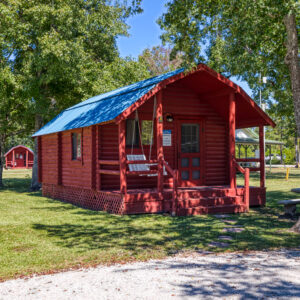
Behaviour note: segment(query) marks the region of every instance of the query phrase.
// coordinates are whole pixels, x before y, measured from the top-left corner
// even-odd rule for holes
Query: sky
[[[130,17],[127,23],[130,27],[129,31],[130,37],[118,37],[117,43],[120,53],[122,57],[130,56],[133,58],[137,58],[140,53],[146,48],[150,48],[161,44],[160,36],[162,32],[159,26],[156,21],[167,10],[165,4],[169,1],[165,0],[143,0],[142,3],[143,13]],[[239,81],[237,78],[229,78],[233,81],[239,85],[245,90],[247,94],[251,96],[251,91],[249,87],[246,82]]]

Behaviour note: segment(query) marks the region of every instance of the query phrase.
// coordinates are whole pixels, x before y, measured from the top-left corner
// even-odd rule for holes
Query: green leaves
[[[141,64],[145,65],[148,71],[150,72],[151,76],[156,76],[180,68],[183,62],[182,55],[181,53],[177,53],[175,57],[171,57],[171,47],[167,48],[162,46],[155,46],[150,49],[148,48],[144,50],[138,59]]]
[[[97,94],[136,78],[137,76],[130,77],[123,72],[126,79],[118,77],[120,82],[107,84],[107,78],[114,78],[115,74],[105,75],[109,72],[117,72],[110,66],[120,60],[116,43],[116,38],[121,35],[127,35],[127,27],[125,20],[128,16],[139,12],[140,0],[127,1],[93,0],[15,0],[0,3],[0,46],[3,50],[3,55],[13,52],[11,67],[14,74],[19,76],[21,81],[20,85],[23,92],[24,100],[30,104],[31,119],[36,114],[42,115],[45,123],[63,109],[83,100],[89,96]],[[129,60],[120,64],[125,64],[129,67]],[[141,76],[143,79],[145,75],[142,71]]]
[[[265,102],[272,98],[269,104],[284,102],[285,111],[287,104],[292,109],[292,100],[291,85],[288,68],[284,63],[284,58],[286,54],[286,30],[283,20],[285,15],[291,10],[295,10],[297,1],[293,0],[284,1],[280,0],[260,0],[256,1],[250,0],[242,1],[234,0],[228,1],[214,0],[208,1],[174,0],[167,3],[168,10],[158,21],[161,27],[165,31],[162,36],[163,41],[174,46],[173,51],[184,53],[185,65],[193,65],[199,62],[204,62],[228,77],[237,76],[246,81],[254,91],[254,95],[258,101],[258,92],[261,87],[259,80],[259,74],[268,77],[269,84],[263,87],[263,94]],[[281,109],[282,105],[278,105],[276,109]],[[300,25],[298,13],[298,27]]]

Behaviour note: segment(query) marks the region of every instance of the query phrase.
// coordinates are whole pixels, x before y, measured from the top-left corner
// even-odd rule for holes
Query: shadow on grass
[[[32,225],[35,230],[40,230],[45,231],[51,237],[55,237],[57,244],[63,247],[75,247],[84,250],[92,250],[96,249],[103,250],[109,250],[112,248],[129,251],[134,255],[144,250],[153,250],[162,249],[166,254],[184,247],[195,247],[207,243],[217,236],[219,231],[217,227],[209,226],[207,221],[203,218],[177,218],[173,218],[156,215],[116,216],[103,213],[94,213],[83,211],[82,215],[92,216],[88,220],[89,224],[64,224],[56,225],[36,224]],[[210,218],[211,225],[217,224],[218,220]]]
[[[293,222],[276,218],[272,218],[268,215],[261,214],[256,211],[249,214],[236,215],[232,215],[232,219],[236,220],[238,225],[246,229],[240,233],[225,233],[221,230],[227,226],[220,220],[212,216],[180,217],[172,217],[157,215],[148,215],[116,216],[101,212],[81,211],[73,212],[78,215],[86,216],[89,218],[81,219],[82,224],[67,223],[58,225],[38,224],[33,225],[33,229],[44,231],[50,237],[55,239],[55,243],[62,247],[70,248],[75,247],[80,251],[95,250],[95,249],[108,251],[112,248],[124,251],[130,251],[130,255],[138,255],[145,251],[159,250],[166,254],[173,253],[177,251],[184,250],[210,249],[208,244],[213,241],[217,241],[219,235],[230,235],[233,239],[229,245],[228,250],[257,250],[282,247],[298,247],[300,243],[299,237],[287,230],[293,225]],[[214,249],[214,251],[225,251],[221,249]]]
[[[4,186],[0,189],[0,191],[13,191],[19,193],[24,193],[29,191],[30,187],[31,179],[29,178],[4,178],[3,181]]]

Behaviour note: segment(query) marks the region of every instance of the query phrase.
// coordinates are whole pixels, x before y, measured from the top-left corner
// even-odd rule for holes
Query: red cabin
[[[151,213],[167,212],[178,215],[245,212],[249,209],[249,205],[264,205],[266,199],[263,136],[263,127],[275,124],[240,87],[201,63],[196,70],[186,73],[182,69],[149,79],[87,100],[64,111],[35,134],[38,139],[38,147],[39,179],[42,184],[43,195],[78,205],[86,208],[120,214]],[[258,168],[244,169],[238,164],[245,159],[235,159],[235,129],[259,126],[260,138],[260,159],[249,159],[260,164]],[[261,179],[259,187],[249,187],[249,171],[260,172]],[[244,185],[240,186],[236,184],[236,172],[244,173]]]
[[[33,151],[27,147],[22,145],[18,145],[10,149],[5,155],[6,168],[13,168],[11,169],[18,168],[32,168],[33,165],[34,155]]]

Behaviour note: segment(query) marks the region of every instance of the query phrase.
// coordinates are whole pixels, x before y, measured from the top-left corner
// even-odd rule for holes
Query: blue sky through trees
[[[160,36],[162,32],[159,26],[156,22],[159,17],[166,11],[165,3],[167,3],[167,0],[143,0],[142,3],[143,13],[129,18],[128,24],[131,28],[129,30],[130,37],[120,37],[117,42],[120,53],[122,57],[130,56],[136,59],[140,53],[141,54],[144,49],[161,44]],[[251,96],[251,91],[249,87],[246,82],[239,81],[237,78],[232,77],[230,79],[239,85]]]

